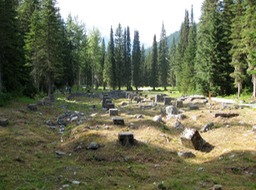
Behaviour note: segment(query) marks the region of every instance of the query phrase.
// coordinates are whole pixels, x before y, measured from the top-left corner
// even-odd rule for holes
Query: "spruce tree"
[[[116,28],[115,39],[115,60],[116,66],[115,70],[116,74],[116,79],[117,85],[119,90],[121,90],[121,87],[124,82],[123,81],[124,63],[124,59],[123,36],[123,32],[121,24],[119,22],[117,29]]]
[[[245,45],[244,47],[244,51],[246,54],[246,59],[248,66],[248,72],[252,77],[253,88],[253,92],[252,96],[256,99],[256,48],[255,50],[256,44],[256,5],[254,0],[245,0],[244,3],[245,11],[244,15],[242,19],[243,19],[242,40]]]
[[[166,31],[164,27],[164,24],[162,24],[162,28],[161,33],[159,45],[158,61],[159,67],[159,84],[164,87],[164,89],[165,91],[167,86],[168,70],[168,49],[167,44]]]
[[[245,48],[245,44],[243,44],[242,39],[242,35],[241,35],[243,23],[242,22],[242,17],[244,13],[244,9],[242,4],[242,0],[237,0],[236,4],[233,5],[234,13],[234,17],[232,21],[231,34],[231,39],[230,43],[232,44],[232,48],[229,52],[232,57],[232,60],[230,64],[233,66],[234,70],[230,75],[234,78],[234,84],[237,88],[237,94],[239,98],[241,93],[243,82],[245,81],[246,77],[245,69],[247,68],[246,57],[246,55],[243,49]]]
[[[141,86],[145,86],[146,85],[147,77],[147,72],[146,68],[147,69],[146,65],[146,61],[145,52],[144,44],[142,44],[141,51]]]
[[[130,90],[131,88],[131,84],[132,78],[131,80],[132,75],[131,62],[131,47],[130,30],[128,25],[124,32],[123,39],[124,39],[123,43],[124,51],[124,62],[123,75],[124,85],[125,85],[127,90]]]
[[[152,48],[151,59],[150,76],[149,85],[150,83],[150,85],[153,89],[153,91],[155,91],[155,87],[156,88],[158,84],[158,79],[157,81],[158,77],[158,50],[157,46],[156,35],[154,35]]]
[[[132,53],[132,69],[133,73],[132,77],[133,81],[133,85],[135,86],[136,90],[138,90],[138,87],[141,86],[141,50],[139,36],[139,31],[136,30],[134,33],[134,37]]]
[[[168,81],[171,85],[172,87],[176,86],[176,72],[175,68],[176,64],[176,43],[174,35],[172,41],[172,42],[170,46],[169,53],[169,68]]]

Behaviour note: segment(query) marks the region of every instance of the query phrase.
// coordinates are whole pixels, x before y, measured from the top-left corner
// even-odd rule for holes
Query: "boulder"
[[[181,141],[184,146],[188,148],[191,148],[197,150],[202,150],[204,145],[205,145],[206,142],[205,141],[201,136],[197,130],[196,129],[186,128],[181,135]]]
[[[167,106],[166,109],[166,115],[177,115],[178,113],[178,109],[174,106],[170,105],[172,106]]]

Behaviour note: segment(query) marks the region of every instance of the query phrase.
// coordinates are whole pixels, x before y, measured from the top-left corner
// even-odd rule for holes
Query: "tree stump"
[[[185,147],[190,148],[197,150],[202,150],[202,149],[206,142],[205,141],[201,136],[197,130],[196,129],[192,129],[186,128],[181,135],[181,141],[182,143]]]
[[[178,108],[182,108],[183,106],[183,101],[178,101],[180,100],[176,101],[175,106]]]
[[[117,116],[118,114],[118,109],[114,108],[110,108],[112,109],[109,109],[109,115],[112,116]]]
[[[130,146],[134,145],[134,135],[130,132],[123,132],[118,134],[118,139],[119,143],[123,146]]]
[[[122,118],[113,118],[113,121],[114,125],[124,125],[124,119]]]

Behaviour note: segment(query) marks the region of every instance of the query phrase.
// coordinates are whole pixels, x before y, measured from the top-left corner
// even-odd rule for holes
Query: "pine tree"
[[[195,75],[194,68],[196,52],[196,40],[197,31],[196,24],[193,19],[193,8],[192,6],[191,13],[190,26],[188,38],[188,44],[184,54],[184,58],[182,68],[183,68],[182,71],[181,91],[186,94],[186,93],[190,93],[194,91],[195,89],[195,83],[194,79]]]
[[[182,80],[183,77],[181,73],[182,73],[183,68],[184,56],[187,46],[188,42],[189,28],[190,23],[189,22],[189,14],[187,10],[185,10],[185,15],[184,20],[181,26],[179,39],[176,51],[175,59],[176,57],[175,66],[176,85],[180,91],[181,88]]]
[[[113,90],[115,89],[116,85],[116,79],[115,62],[115,58],[114,53],[115,55],[114,49],[114,45],[113,30],[111,26],[110,35],[110,40],[108,44],[106,59],[104,66],[103,78],[104,82],[108,84],[108,86],[111,86]]]
[[[103,83],[103,73],[105,60],[106,56],[106,51],[105,40],[103,37],[101,45],[101,70],[102,68],[100,75],[99,74],[100,78],[100,85],[102,85],[105,91],[106,86],[106,83]]]
[[[0,0],[0,41],[0,92],[13,92],[20,93],[22,90],[22,85],[23,78],[28,77],[23,73],[24,69],[23,64],[24,66],[24,55],[22,37],[18,25],[19,24],[17,18],[18,14],[16,10],[18,4],[16,0]]]
[[[230,75],[235,79],[234,83],[237,88],[237,94],[239,98],[241,93],[242,87],[242,85],[246,78],[245,70],[247,67],[246,61],[246,57],[245,53],[243,49],[245,48],[243,43],[242,40],[242,34],[241,36],[243,22],[242,24],[242,17],[244,13],[244,9],[242,5],[242,0],[237,0],[236,4],[233,5],[234,10],[234,14],[235,16],[232,22],[231,32],[231,39],[230,43],[232,44],[232,47],[229,53],[232,57],[232,60],[230,64],[233,66],[234,70]]]
[[[130,30],[128,26],[124,31],[123,40],[123,48],[124,54],[123,52],[124,59],[123,76],[123,80],[125,87],[126,85],[127,90],[130,90],[131,88],[131,70],[132,72],[131,65],[131,47]]]
[[[147,81],[147,71],[146,62],[145,51],[144,44],[142,44],[141,51],[141,67],[142,65],[141,74],[141,85],[144,86],[146,85]]]
[[[256,5],[254,0],[245,0],[244,3],[244,7],[246,8],[245,13],[242,19],[243,23],[242,36],[244,47],[244,51],[246,54],[246,59],[248,66],[248,72],[252,77],[253,88],[253,92],[252,96],[256,99],[256,48],[255,50],[256,44]]]
[[[165,91],[167,86],[168,70],[168,50],[167,43],[166,32],[164,26],[164,24],[162,24],[162,28],[161,33],[159,45],[158,61],[159,67],[159,78],[160,86],[161,84],[164,88]]]
[[[176,86],[176,77],[175,72],[176,74],[175,70],[176,62],[176,43],[174,35],[172,41],[172,42],[170,46],[169,55],[169,70],[168,81],[171,85],[172,87]]]
[[[121,90],[121,87],[124,82],[123,81],[123,77],[124,59],[123,36],[123,32],[120,22],[116,30],[115,37],[115,55],[116,71],[115,69],[116,75],[116,79],[117,85],[119,90]]]
[[[196,80],[197,90],[204,94],[208,94],[210,91],[214,95],[221,94],[221,86],[223,82],[223,69],[220,63],[219,50],[217,49],[219,41],[218,36],[219,28],[220,16],[220,12],[218,9],[218,0],[206,0],[203,4],[202,8],[202,12],[201,19],[199,25],[197,47],[196,60],[195,64],[196,76]]]
[[[141,50],[139,36],[139,32],[136,30],[134,33],[134,37],[132,53],[132,69],[133,73],[132,77],[133,81],[133,85],[135,86],[136,90],[138,90],[138,88],[141,84]]]
[[[158,54],[157,50],[158,50],[157,46],[156,35],[154,35],[152,48],[151,59],[150,76],[150,80],[149,82],[151,86],[153,89],[154,90],[155,90],[155,86],[156,88],[158,84],[158,61],[157,63],[158,58]]]

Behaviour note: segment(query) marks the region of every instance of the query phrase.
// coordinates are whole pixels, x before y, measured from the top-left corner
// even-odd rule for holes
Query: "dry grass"
[[[126,126],[116,126],[112,124],[112,120],[108,113],[101,109],[100,99],[80,97],[72,101],[67,101],[62,97],[51,106],[40,106],[38,112],[32,112],[26,109],[26,104],[18,102],[4,108],[0,108],[0,118],[8,118],[10,123],[8,127],[0,127],[0,145],[1,149],[0,160],[0,189],[60,189],[68,185],[67,189],[195,189],[209,189],[215,184],[221,184],[224,189],[256,189],[256,135],[251,129],[256,122],[255,110],[247,108],[241,109],[228,108],[221,110],[223,106],[215,103],[212,107],[201,105],[199,110],[188,110],[185,104],[184,114],[188,117],[180,122],[185,126],[199,129],[205,124],[211,122],[215,124],[213,129],[200,135],[215,148],[207,153],[186,148],[181,144],[180,137],[182,130],[173,129],[172,125],[175,119],[168,120],[164,117],[164,122],[158,123],[152,121],[153,116],[160,114],[161,104],[152,109],[141,109],[139,104],[133,103],[126,106],[120,106],[120,102],[127,101],[126,99],[113,100],[119,111],[119,116],[124,118]],[[63,142],[60,141],[61,135],[58,130],[50,130],[45,123],[48,120],[56,121],[57,117],[65,111],[60,106],[65,104],[70,110],[76,110],[85,113],[86,121],[80,125],[73,123],[68,125],[62,137]],[[127,148],[121,146],[117,141],[118,133],[122,131],[129,131],[133,133],[137,142],[135,146]],[[214,113],[225,112],[239,113],[238,117],[225,119],[214,117]],[[190,151],[196,154],[196,158],[184,159],[177,156],[177,151]],[[102,146],[96,151],[85,149],[92,142],[98,142]],[[66,154],[62,156],[56,155],[55,151],[61,151]],[[80,181],[79,185],[73,184],[73,180]],[[143,118],[135,118],[137,114],[142,114]],[[96,105],[96,109],[92,109],[92,105]]]

